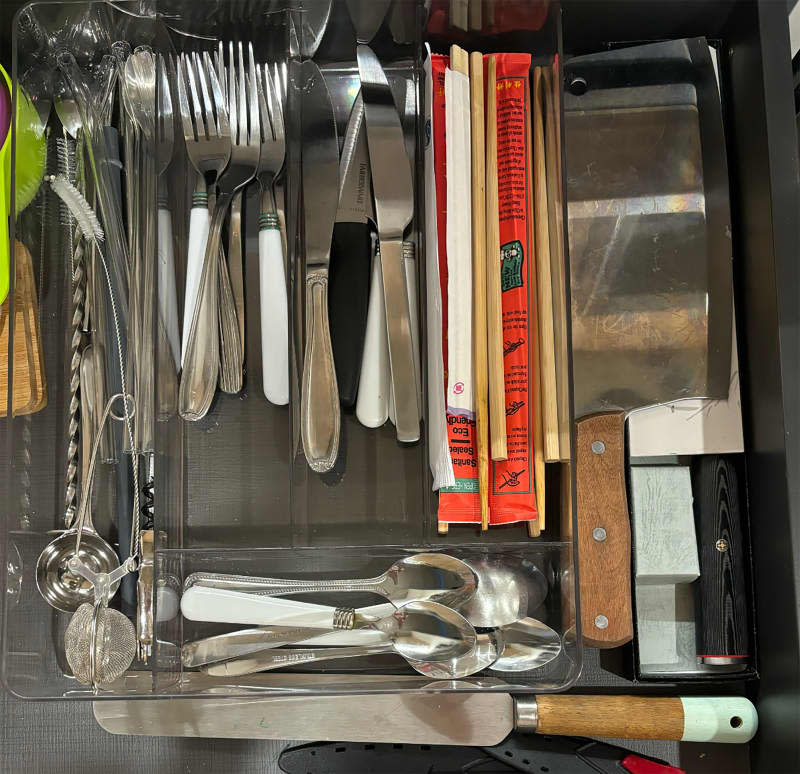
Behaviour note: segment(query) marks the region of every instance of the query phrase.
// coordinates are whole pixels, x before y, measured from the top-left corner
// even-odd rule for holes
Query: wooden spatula
[[[12,411],[15,416],[35,413],[47,405],[47,396],[38,305],[31,255],[26,247],[17,240],[15,244],[14,260],[16,280],[14,294],[13,387]],[[9,377],[10,296],[0,308],[0,417],[7,416]]]

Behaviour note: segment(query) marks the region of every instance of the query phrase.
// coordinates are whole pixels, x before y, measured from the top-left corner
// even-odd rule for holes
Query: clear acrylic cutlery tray
[[[216,52],[218,41],[252,42],[257,63],[268,63],[276,92],[284,75],[285,163],[277,185],[278,209],[285,239],[289,328],[289,405],[273,405],[264,396],[259,268],[259,185],[254,181],[245,189],[242,221],[245,328],[243,389],[235,395],[217,390],[206,417],[186,422],[176,411],[178,379],[169,357],[169,337],[156,334],[125,362],[131,383],[150,391],[153,422],[149,450],[139,456],[139,508],[144,527],[154,528],[154,643],[147,663],[137,659],[124,677],[97,691],[74,680],[64,656],[64,633],[71,615],[51,609],[37,589],[36,566],[39,553],[63,529],[69,479],[76,485],[75,504],[84,490],[82,460],[89,455],[73,425],[82,426],[70,385],[76,370],[73,350],[114,345],[113,323],[91,293],[105,293],[104,277],[90,260],[85,261],[90,310],[74,348],[76,265],[68,216],[47,182],[35,183],[31,200],[14,219],[17,264],[29,254],[35,279],[47,403],[43,410],[6,419],[10,464],[7,470],[4,549],[7,586],[3,627],[3,677],[8,690],[25,698],[172,697],[215,694],[451,691],[558,691],[577,680],[582,664],[574,555],[568,466],[548,466],[548,521],[540,537],[530,538],[524,523],[481,531],[474,525],[437,530],[437,493],[432,491],[425,419],[418,444],[400,444],[391,421],[376,429],[361,425],[352,409],[342,410],[338,459],[332,471],[319,475],[308,467],[301,442],[299,384],[302,362],[304,258],[310,225],[303,212],[301,61],[321,34],[314,56],[330,93],[340,144],[360,85],[353,27],[346,2],[335,0],[322,34],[319,19],[324,2],[154,0],[128,3],[32,3],[15,18],[13,75],[17,100],[29,98],[47,123],[42,140],[46,175],[62,173],[70,90],[63,87],[59,56],[68,49],[83,72],[102,80],[102,58],[119,39],[163,55],[170,75],[175,140],[158,187],[158,208],[170,210],[178,324],[183,326],[190,214],[197,176],[187,157],[175,83],[174,58],[184,52]],[[212,677],[183,669],[180,647],[190,641],[243,627],[190,621],[174,608],[187,575],[201,572],[311,579],[374,577],[405,555],[437,551],[515,571],[532,586],[527,616],[544,622],[562,637],[560,655],[538,670],[514,673],[486,670],[459,680],[435,680],[417,673],[395,654],[316,664],[234,678]],[[426,361],[423,148],[427,137],[422,112],[425,4],[396,1],[370,45],[384,68],[398,108],[414,179],[414,218],[404,237],[416,244],[422,371]],[[130,465],[130,443],[116,456],[122,424],[111,417],[93,480],[92,514],[96,531],[115,546],[120,542],[120,466]],[[494,38],[459,31],[431,42],[434,51],[445,53],[450,42],[485,51],[526,51],[549,61],[558,50],[560,11],[555,3],[539,32],[511,33]],[[157,332],[165,275],[153,266],[155,294],[130,299]],[[306,594],[307,601],[358,608],[385,601],[372,594]],[[110,602],[136,620],[135,585],[128,581]],[[28,182],[30,157],[18,147],[13,162],[15,192]],[[13,329],[14,346],[31,346],[30,328]],[[78,442],[77,472],[68,470],[70,441]],[[119,122],[119,84],[110,109],[111,125]],[[123,227],[127,224],[125,175],[122,171]],[[393,39],[404,27],[409,38],[400,44]],[[153,251],[151,260],[164,262],[163,251]],[[124,141],[120,141],[120,164],[125,167]]]

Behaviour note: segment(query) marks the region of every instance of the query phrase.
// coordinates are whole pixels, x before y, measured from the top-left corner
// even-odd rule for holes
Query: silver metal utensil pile
[[[539,569],[527,563],[513,569],[482,558],[465,561],[445,554],[429,553],[406,556],[376,578],[348,580],[294,580],[194,572],[185,581],[181,609],[188,620],[259,626],[189,642],[183,646],[182,660],[185,667],[200,667],[209,675],[230,677],[320,661],[394,653],[403,657],[417,672],[439,679],[465,678],[487,668],[501,672],[528,671],[545,666],[559,656],[562,649],[561,636],[543,623],[527,614],[540,608],[548,587]],[[372,593],[386,598],[386,603],[356,610],[281,599],[280,595],[301,593]],[[303,648],[281,649],[302,642]]]

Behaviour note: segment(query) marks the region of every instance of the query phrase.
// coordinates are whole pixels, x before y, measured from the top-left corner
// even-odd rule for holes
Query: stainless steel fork
[[[187,151],[191,163],[204,178],[209,191],[210,207],[214,188],[220,180],[231,156],[231,139],[229,122],[219,83],[207,53],[201,58],[197,53],[193,55],[182,55],[179,61],[178,86],[179,105]],[[218,254],[221,226],[227,204],[223,201],[216,204],[207,242],[197,296],[191,320],[179,393],[179,413],[187,421],[197,421],[206,415],[215,393],[219,367],[218,303]]]
[[[250,179],[254,176],[259,162],[259,119],[256,89],[256,69],[252,45],[248,44],[248,68],[245,72],[244,46],[240,41],[236,47],[231,41],[228,46],[228,64],[226,72],[221,42],[218,53],[217,66],[221,81],[227,80],[227,87],[224,91],[228,102],[232,142],[232,164],[252,165],[253,170]],[[245,321],[241,222],[243,193],[240,187],[233,196],[229,228],[228,265],[232,290],[237,316],[241,355],[243,360],[244,354]],[[241,383],[241,368],[238,379]]]
[[[289,364],[288,305],[284,255],[275,192],[275,182],[283,167],[285,156],[285,138],[282,102],[282,89],[273,82],[267,65],[259,65],[256,72],[257,90],[261,120],[261,150],[257,176],[261,193],[259,225],[259,268],[263,389],[266,398],[273,404],[286,405],[289,401]]]

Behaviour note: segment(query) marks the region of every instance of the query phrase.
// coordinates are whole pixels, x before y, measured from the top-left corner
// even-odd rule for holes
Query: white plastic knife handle
[[[185,618],[195,621],[251,625],[280,625],[332,629],[334,608],[306,603],[302,610],[290,600],[223,589],[218,589],[200,586],[192,586],[184,592],[181,601],[181,611]]]
[[[158,293],[160,317],[163,320],[176,368],[181,361],[181,345],[178,318],[178,308],[173,245],[173,238],[171,214],[167,207],[160,206],[158,210],[158,253],[159,257],[158,272]]]
[[[268,401],[276,405],[286,405],[289,401],[289,372],[288,305],[282,241],[278,214],[262,212],[259,221],[259,269],[263,392]]]
[[[186,276],[186,288],[184,304],[181,367],[185,357],[189,341],[189,336],[199,289],[210,224],[206,193],[196,190],[193,196],[193,204],[190,214],[190,219]]]
[[[367,427],[376,428],[385,424],[389,416],[388,407],[390,380],[384,297],[380,258],[376,253],[373,258],[371,282],[366,328],[356,408],[356,415],[360,423]]]

